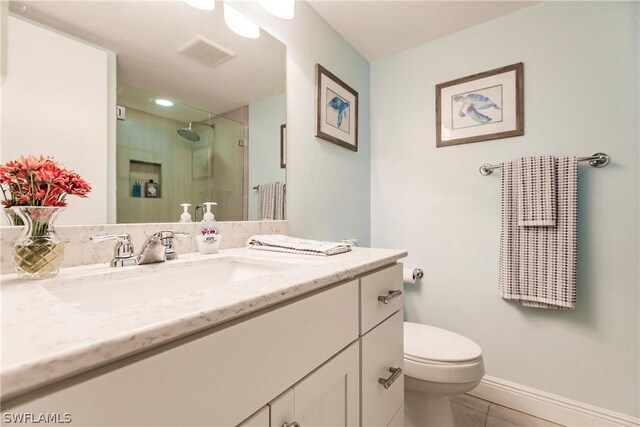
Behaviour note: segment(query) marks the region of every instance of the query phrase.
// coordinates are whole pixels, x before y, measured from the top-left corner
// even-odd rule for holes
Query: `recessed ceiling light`
[[[183,0],[184,2],[185,3],[193,7],[201,10],[210,11],[214,10],[215,6],[215,0]]]
[[[165,99],[158,98],[154,100],[156,104],[165,107],[171,107],[175,104],[172,101]]]
[[[259,0],[259,4],[266,10],[273,15],[280,18],[287,19],[293,19],[294,15],[295,4],[295,0]]]
[[[224,16],[225,22],[229,28],[237,34],[244,37],[255,39],[260,37],[260,27],[247,17],[225,2],[224,5]]]

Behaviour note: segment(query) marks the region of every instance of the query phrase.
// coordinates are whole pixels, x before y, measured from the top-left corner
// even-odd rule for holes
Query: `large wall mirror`
[[[183,203],[189,203],[194,221],[201,218],[196,206],[204,202],[219,203],[214,211],[219,221],[260,220],[258,186],[270,183],[285,183],[286,171],[281,147],[286,117],[285,73],[286,47],[262,29],[258,39],[247,39],[232,32],[224,22],[222,2],[212,11],[198,10],[181,1],[11,1],[10,6],[8,48],[8,72],[3,84],[6,94],[2,101],[2,162],[23,154],[52,155],[87,177],[95,189],[88,200],[72,200],[65,216],[68,223],[89,224],[99,222],[138,223],[179,221]],[[74,96],[74,105],[56,108],[52,98],[62,99]],[[90,49],[107,52],[106,61]],[[78,46],[65,47],[68,40]],[[53,111],[44,111],[49,102]],[[95,84],[86,83],[95,76]]]

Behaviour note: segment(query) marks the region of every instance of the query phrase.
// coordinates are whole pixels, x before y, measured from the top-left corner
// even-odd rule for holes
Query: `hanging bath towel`
[[[526,306],[555,309],[574,309],[576,299],[577,265],[577,157],[565,157],[554,159],[556,179],[556,205],[555,226],[519,226],[518,200],[527,197],[520,185],[516,162],[501,163],[501,206],[502,210],[499,273],[499,290],[502,298],[520,301]],[[534,210],[542,210],[545,208],[537,206]]]
[[[518,226],[556,226],[556,206],[557,190],[556,159],[552,156],[531,156],[517,159],[515,163],[516,171],[516,191],[518,195],[517,201],[518,215]]]
[[[285,187],[283,183],[279,182],[274,182],[270,183],[264,184],[258,186],[259,196],[259,216],[261,220],[284,220],[286,207],[285,203]]]

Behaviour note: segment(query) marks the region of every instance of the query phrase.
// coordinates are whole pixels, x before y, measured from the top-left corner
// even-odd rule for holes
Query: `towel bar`
[[[259,190],[259,186],[255,186],[251,188],[254,190]],[[286,184],[285,185],[284,183],[283,188],[286,189]]]
[[[610,158],[607,154],[603,153],[596,153],[591,156],[585,157],[578,157],[578,162],[588,161],[592,167],[601,168],[605,166],[610,162]],[[494,165],[484,163],[479,169],[480,174],[484,176],[490,175],[495,169],[499,169],[501,165]]]

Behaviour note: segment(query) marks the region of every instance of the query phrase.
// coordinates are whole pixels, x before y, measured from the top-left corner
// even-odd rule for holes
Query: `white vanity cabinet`
[[[356,341],[340,353],[282,394],[237,427],[244,427],[295,426],[297,422],[301,426],[351,426],[356,427],[360,425],[359,385],[359,363],[360,349]]]
[[[277,426],[339,426],[374,426],[401,425],[403,420],[395,417],[403,404],[403,378],[401,373],[387,389],[378,380],[392,375],[390,369],[402,368],[402,298],[400,294],[384,303],[377,298],[402,287],[402,264],[395,264],[354,280],[326,287],[318,291],[195,334],[28,393],[3,403],[2,413],[70,413],[73,425],[89,426],[96,425],[129,426],[133,425]]]

